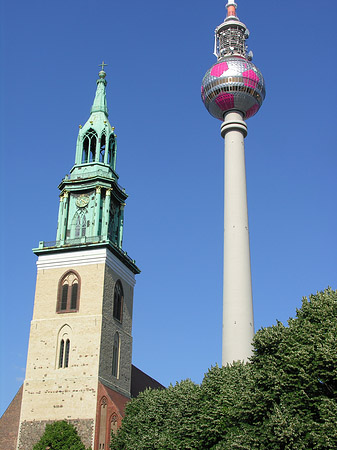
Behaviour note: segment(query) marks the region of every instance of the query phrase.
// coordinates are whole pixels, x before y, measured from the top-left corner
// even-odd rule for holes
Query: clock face
[[[79,208],[83,208],[84,207],[88,204],[90,199],[88,195],[86,194],[81,194],[76,200],[76,204]]]

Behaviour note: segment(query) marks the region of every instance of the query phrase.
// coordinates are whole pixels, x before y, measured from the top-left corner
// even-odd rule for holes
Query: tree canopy
[[[236,362],[225,367],[213,366],[206,374],[200,386],[187,379],[162,391],[147,390],[129,403],[120,430],[112,439],[111,450],[207,450],[243,449],[250,450],[302,450],[306,449],[327,450],[337,449],[337,291],[328,289],[302,300],[302,306],[288,322],[288,327],[279,322],[274,326],[263,328],[256,333],[253,343],[254,351],[249,363]]]
[[[72,425],[65,421],[58,421],[51,424],[47,424],[43,435],[40,440],[33,448],[33,450],[45,450],[48,446],[52,450],[85,450],[85,447],[80,438],[75,427]]]

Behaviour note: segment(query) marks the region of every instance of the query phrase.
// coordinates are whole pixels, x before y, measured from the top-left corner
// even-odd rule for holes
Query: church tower
[[[132,316],[135,275],[140,272],[135,263],[122,248],[124,211],[127,194],[119,184],[116,169],[116,134],[109,122],[106,95],[106,75],[103,62],[97,83],[97,88],[89,119],[79,131],[76,148],[75,163],[69,174],[59,183],[60,199],[56,240],[52,242],[41,241],[34,253],[38,256],[35,301],[30,333],[26,373],[23,390],[18,441],[18,450],[30,450],[43,434],[46,423],[64,419],[75,425],[86,447],[102,450],[108,448],[110,433],[120,425],[125,404],[131,396]]]

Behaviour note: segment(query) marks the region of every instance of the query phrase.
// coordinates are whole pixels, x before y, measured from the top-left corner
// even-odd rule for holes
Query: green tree
[[[33,450],[45,450],[48,446],[52,450],[85,450],[85,447],[77,433],[76,428],[72,425],[65,421],[58,421],[51,424],[47,424],[43,435],[40,440],[33,448]]]
[[[256,333],[254,340],[255,351],[252,360],[255,376],[254,388],[251,398],[256,406],[252,409],[259,434],[260,445],[267,445],[269,449],[337,449],[337,349],[336,345],[337,331],[337,291],[328,289],[303,300],[301,309],[297,310],[296,317],[289,320],[287,328],[280,323],[273,327],[262,329]]]
[[[263,328],[256,333],[253,343],[254,353],[250,362],[245,364],[237,362],[225,367],[212,367],[205,376],[202,384],[198,386],[187,380],[161,391],[147,391],[128,404],[121,428],[112,441],[111,450],[177,450],[181,449],[200,450],[308,450],[336,450],[337,444],[337,291],[328,289],[303,299],[302,306],[286,326],[279,322],[271,327]]]
[[[116,450],[159,450],[166,449],[178,450],[199,449],[199,438],[200,430],[196,429],[199,422],[196,418],[199,412],[199,386],[188,379],[164,390],[147,390],[127,404],[122,426],[116,436],[112,435],[111,449]]]

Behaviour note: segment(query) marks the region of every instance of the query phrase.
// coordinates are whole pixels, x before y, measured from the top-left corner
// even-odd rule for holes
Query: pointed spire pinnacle
[[[101,68],[101,70],[98,75],[99,75],[99,79],[97,81],[97,86],[95,98],[91,109],[91,113],[98,112],[102,112],[106,114],[108,117],[108,113],[106,97],[106,90],[105,90],[107,83],[105,79],[106,75],[104,68],[107,64],[105,64],[103,60],[103,62],[99,65]]]
[[[228,2],[226,6],[227,8],[227,18],[230,17],[237,17],[236,12],[237,5],[234,0],[228,0]]]

